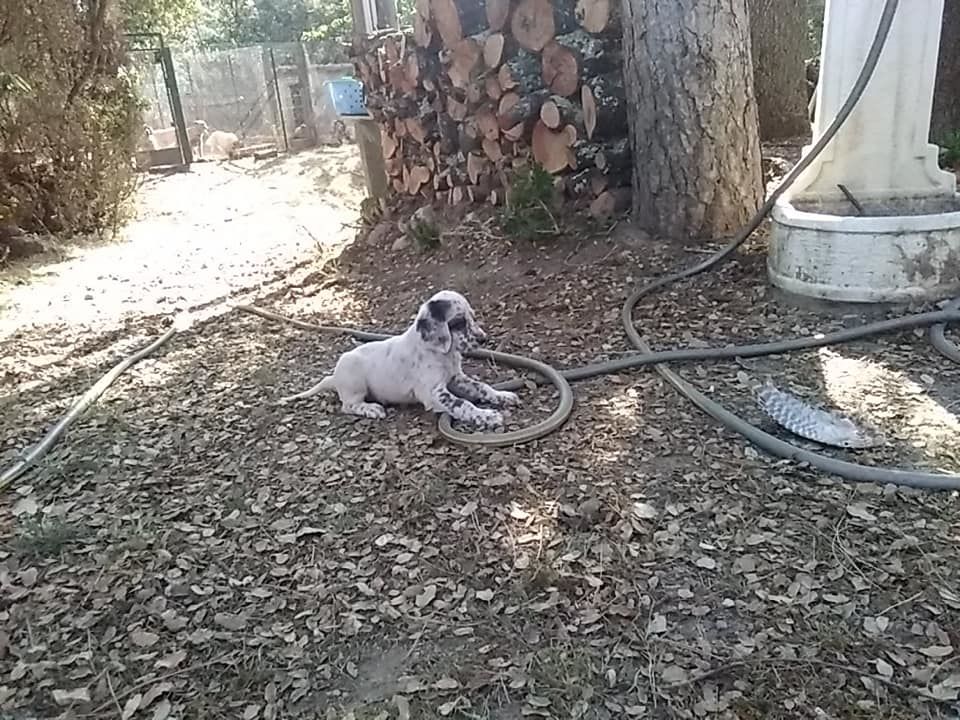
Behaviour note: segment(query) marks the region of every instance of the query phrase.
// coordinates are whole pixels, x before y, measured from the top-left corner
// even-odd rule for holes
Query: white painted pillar
[[[813,200],[830,201],[844,198],[836,184],[844,184],[856,197],[873,200],[918,197],[955,197],[956,176],[937,167],[938,148],[928,141],[944,0],[901,0],[878,65],[858,104],[832,142],[786,194],[791,201]],[[838,112],[858,76],[874,36],[882,10],[883,0],[827,0],[813,137],[819,137]]]

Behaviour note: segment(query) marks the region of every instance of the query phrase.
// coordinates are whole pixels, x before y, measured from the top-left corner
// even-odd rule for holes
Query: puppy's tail
[[[294,400],[309,398],[314,396],[322,392],[327,392],[335,390],[334,380],[333,375],[326,376],[313,386],[303,392],[289,396],[284,397],[279,400],[279,404],[285,404]]]

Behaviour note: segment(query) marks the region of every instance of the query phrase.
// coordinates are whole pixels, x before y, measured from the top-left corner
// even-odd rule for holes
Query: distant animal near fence
[[[182,108],[195,158],[211,159],[228,156],[239,148],[267,145],[282,149],[298,149],[318,144],[339,143],[344,139],[344,133],[325,87],[326,81],[355,75],[351,64],[329,64],[321,61],[330,54],[322,46],[305,43],[284,43],[248,47],[210,50],[185,50],[173,48],[172,55]],[[138,149],[144,151],[177,146],[170,100],[161,68],[146,55],[133,57],[142,96],[147,104],[143,117],[146,129]]]

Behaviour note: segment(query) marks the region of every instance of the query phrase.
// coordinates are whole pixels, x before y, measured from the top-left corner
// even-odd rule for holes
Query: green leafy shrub
[[[553,179],[540,165],[534,164],[516,172],[509,183],[505,209],[502,215],[502,228],[505,233],[519,239],[530,240],[557,235],[559,230],[554,214],[555,198]]]
[[[418,248],[422,250],[429,250],[436,249],[440,244],[440,237],[438,228],[433,224],[429,222],[412,222],[410,228],[410,232]]]
[[[142,124],[141,105],[133,80],[123,65],[125,51],[120,33],[110,21],[102,0],[82,0],[72,4],[55,0],[39,0],[29,5],[29,12],[11,14],[4,25],[4,36],[0,41],[0,225],[15,225],[29,232],[69,235],[115,229],[128,205],[135,185],[131,159]]]
[[[939,144],[941,149],[940,152],[941,159],[945,167],[960,169],[960,128],[948,134]]]

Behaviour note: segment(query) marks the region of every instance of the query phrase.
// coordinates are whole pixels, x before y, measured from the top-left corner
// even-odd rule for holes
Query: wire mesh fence
[[[203,120],[209,132],[234,133],[243,145],[270,143],[282,144],[283,137],[272,69],[268,61],[264,62],[266,53],[260,46],[210,51],[173,51],[173,63],[185,119],[188,125]],[[144,123],[156,130],[165,130],[173,125],[162,71],[149,54],[141,54],[134,60],[139,72],[142,95],[149,105],[144,115]]]
[[[349,140],[330,102],[326,86],[328,80],[354,75],[349,64],[325,63],[326,49],[309,44],[284,43],[271,45],[223,49],[174,49],[172,55],[181,104],[188,130],[200,121],[205,125],[204,138],[196,153],[200,158],[223,153],[223,142],[231,143],[230,149],[266,145],[284,149]],[[131,60],[139,78],[141,94],[147,104],[143,122],[153,130],[154,144],[174,137],[171,103],[162,70],[150,52],[136,54]]]

